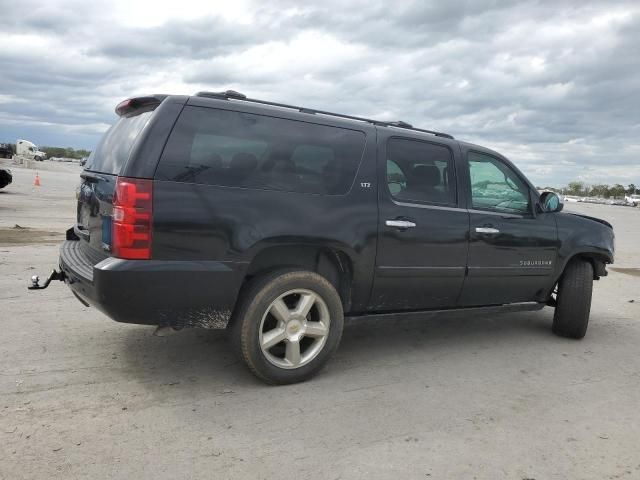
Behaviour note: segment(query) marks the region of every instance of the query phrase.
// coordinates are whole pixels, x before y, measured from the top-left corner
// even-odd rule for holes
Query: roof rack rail
[[[194,96],[212,98],[227,99],[231,98],[241,100],[247,100],[246,95],[236,91],[232,90],[228,90],[223,92],[215,92],[203,91],[199,92]]]
[[[393,121],[395,122],[390,122],[388,123],[389,125],[401,128],[407,128],[412,129],[413,127],[412,125],[406,122],[402,121]]]
[[[355,116],[330,112],[275,102],[249,98],[245,95],[239,92],[232,90],[228,90],[223,92],[215,92],[203,91],[199,92],[194,96],[219,99],[234,100],[238,100],[265,105],[296,110],[302,113],[332,116],[340,118],[365,122],[378,126],[385,126],[409,129],[431,134],[436,136],[451,139],[455,138],[451,135],[446,133],[417,128],[408,123],[401,121],[387,122]]]

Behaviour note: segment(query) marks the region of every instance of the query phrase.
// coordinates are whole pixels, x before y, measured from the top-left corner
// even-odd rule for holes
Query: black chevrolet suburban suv
[[[194,96],[155,95],[128,99],[117,105],[118,122],[106,133],[86,164],[78,191],[77,220],[61,248],[59,267],[42,287],[34,277],[32,288],[43,288],[53,279],[63,279],[82,303],[94,306],[116,321],[179,329],[184,327],[227,328],[237,351],[256,376],[269,383],[292,383],[308,379],[325,364],[340,342],[345,317],[453,311],[529,310],[555,306],[553,332],[578,339],[586,335],[593,281],[607,274],[605,265],[613,262],[614,236],[611,225],[602,220],[563,212],[559,196],[550,192],[539,194],[523,174],[503,156],[491,150],[457,140],[447,134],[415,128],[405,122],[384,122],[247,98],[236,92],[202,92]]]

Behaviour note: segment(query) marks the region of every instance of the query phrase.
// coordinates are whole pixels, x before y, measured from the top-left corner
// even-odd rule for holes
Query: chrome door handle
[[[496,234],[501,232],[499,230],[495,228],[485,227],[476,227],[475,230],[477,233],[492,234]]]
[[[386,220],[385,223],[386,226],[404,229],[409,228],[413,228],[417,225],[413,222],[405,220]]]

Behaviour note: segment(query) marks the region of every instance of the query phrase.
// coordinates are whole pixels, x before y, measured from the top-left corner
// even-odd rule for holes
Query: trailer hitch
[[[63,271],[58,272],[54,269],[48,277],[43,285],[39,285],[40,279],[38,275],[31,276],[31,286],[27,286],[29,290],[33,290],[44,289],[48,287],[51,281],[56,280],[64,281],[65,275]]]

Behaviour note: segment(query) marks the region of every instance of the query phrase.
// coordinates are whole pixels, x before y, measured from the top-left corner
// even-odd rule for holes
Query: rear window
[[[164,180],[224,186],[334,195],[347,193],[353,182],[364,150],[365,135],[358,131],[252,114],[199,107],[185,107],[169,138],[155,176],[158,180]]]
[[[89,157],[85,169],[110,174],[119,174],[122,168],[128,159],[132,148],[138,136],[148,122],[153,112],[147,111],[140,114],[129,117],[121,117],[106,133],[101,140],[96,148]]]

